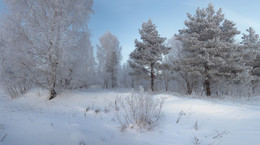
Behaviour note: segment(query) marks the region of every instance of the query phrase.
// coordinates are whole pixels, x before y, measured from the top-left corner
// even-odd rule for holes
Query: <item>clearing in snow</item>
[[[236,103],[228,101],[206,100],[186,97],[170,94],[159,94],[155,96],[166,98],[162,111],[162,115],[159,121],[159,125],[150,131],[139,129],[135,127],[127,129],[121,133],[120,125],[117,119],[114,104],[116,97],[124,97],[130,95],[131,91],[127,90],[106,90],[91,88],[93,89],[64,92],[51,101],[47,99],[47,91],[41,91],[35,90],[17,99],[11,99],[1,92],[0,97],[0,144],[7,145],[98,145],[187,145],[256,145],[260,143],[260,101],[253,101]]]

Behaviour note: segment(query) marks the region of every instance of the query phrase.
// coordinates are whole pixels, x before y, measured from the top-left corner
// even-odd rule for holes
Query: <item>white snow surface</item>
[[[127,90],[104,90],[96,88],[85,90],[66,91],[51,101],[47,100],[48,93],[45,91],[34,90],[23,96],[15,99],[12,99],[0,91],[0,145],[200,145],[260,145],[260,100],[250,101],[238,101],[214,100],[194,98],[171,94],[159,94],[156,96],[165,98],[165,102],[162,111],[162,116],[159,121],[159,125],[150,131],[142,130],[135,127],[122,132],[113,108],[115,98],[129,95],[131,91]],[[182,114],[177,124],[176,122],[180,115],[178,114]],[[85,112],[88,107],[92,108]],[[96,114],[95,110],[101,111]],[[105,108],[108,112],[104,112]]]

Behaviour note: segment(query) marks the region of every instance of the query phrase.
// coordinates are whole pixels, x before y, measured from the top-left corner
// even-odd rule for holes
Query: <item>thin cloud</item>
[[[260,32],[260,22],[259,20],[247,17],[240,13],[235,12],[229,9],[223,9],[224,13],[226,17],[226,18],[232,20],[235,24],[236,22],[236,24],[238,28],[242,33],[246,31],[247,28],[252,27],[258,32]]]

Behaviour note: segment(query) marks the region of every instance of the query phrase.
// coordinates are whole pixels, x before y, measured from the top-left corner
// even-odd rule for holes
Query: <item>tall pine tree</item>
[[[259,75],[257,75],[257,73],[260,68],[259,60],[260,56],[260,43],[259,36],[252,27],[250,27],[246,30],[248,34],[244,34],[243,32],[242,40],[241,45],[242,43],[243,51],[243,57],[246,64],[250,69],[251,75],[252,75],[251,79],[251,83],[252,93],[255,93],[255,89],[259,80]]]
[[[183,45],[182,53],[182,57],[177,61],[177,65],[181,71],[189,73],[193,76],[198,76],[203,82],[206,93],[207,96],[211,96],[211,87],[212,83],[225,81],[228,80],[232,81],[239,77],[243,71],[243,64],[241,60],[241,57],[237,55],[238,49],[237,45],[234,42],[234,37],[240,33],[236,28],[234,23],[230,21],[225,19],[221,9],[219,9],[216,13],[212,4],[210,3],[206,9],[202,9],[198,8],[195,15],[188,14],[188,20],[185,21],[186,28],[179,30],[179,34],[176,35],[176,39],[182,41]]]
[[[163,43],[165,42],[166,38],[160,36],[157,30],[156,31],[156,27],[152,22],[150,18],[147,23],[142,23],[142,28],[139,32],[141,36],[142,42],[135,40],[135,45],[136,49],[130,54],[130,60],[128,61],[130,65],[134,71],[132,74],[141,76],[145,78],[150,78],[151,84],[151,90],[154,91],[154,82],[157,77],[159,74],[159,67],[162,63],[162,56],[163,54],[167,54],[170,48],[166,47]]]

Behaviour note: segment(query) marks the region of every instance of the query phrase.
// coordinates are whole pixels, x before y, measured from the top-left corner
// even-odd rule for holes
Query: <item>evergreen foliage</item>
[[[133,69],[133,72],[130,74],[141,76],[146,79],[150,77],[151,85],[151,90],[154,91],[154,81],[158,76],[160,73],[160,66],[162,63],[162,57],[167,54],[170,48],[165,46],[164,43],[166,39],[166,38],[160,36],[157,30],[156,31],[156,27],[152,22],[150,18],[147,23],[142,23],[142,28],[139,32],[141,36],[142,42],[135,40],[135,45],[136,49],[130,54],[130,60],[128,61],[130,65]]]

